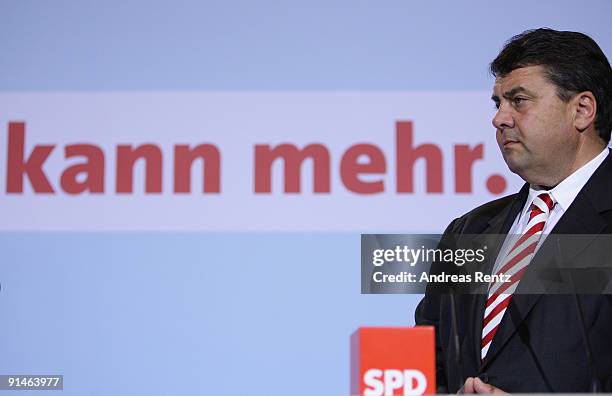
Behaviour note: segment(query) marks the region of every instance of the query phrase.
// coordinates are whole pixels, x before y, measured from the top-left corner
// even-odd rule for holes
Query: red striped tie
[[[495,334],[517,286],[534,254],[544,226],[555,203],[551,195],[547,193],[542,193],[535,198],[531,207],[530,218],[527,226],[521,236],[513,246],[495,274],[504,274],[511,277],[509,282],[498,282],[490,284],[484,315],[481,348],[481,359],[484,359],[490,347]]]

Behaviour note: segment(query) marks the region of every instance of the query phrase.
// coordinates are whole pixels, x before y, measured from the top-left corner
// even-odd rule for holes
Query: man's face
[[[569,104],[564,102],[558,97],[556,86],[547,79],[543,66],[529,66],[514,70],[505,76],[496,78],[492,98],[498,110],[492,121],[496,129],[496,138],[505,161],[512,172],[516,173],[529,183],[550,186],[556,185],[571,172],[578,148],[578,134],[573,127],[573,116]]]

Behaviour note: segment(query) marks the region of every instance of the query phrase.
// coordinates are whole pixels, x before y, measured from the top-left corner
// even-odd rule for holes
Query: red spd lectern
[[[351,395],[378,396],[434,394],[436,389],[435,378],[435,341],[434,328],[430,326],[419,326],[417,327],[361,327],[351,335]]]

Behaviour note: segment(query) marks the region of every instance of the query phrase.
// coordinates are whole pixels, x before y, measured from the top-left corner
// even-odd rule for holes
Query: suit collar
[[[488,223],[489,227],[485,232],[491,234],[506,234],[510,229],[516,217],[522,209],[525,203],[529,193],[529,184],[525,183],[509,206],[505,208],[496,216],[490,219]]]

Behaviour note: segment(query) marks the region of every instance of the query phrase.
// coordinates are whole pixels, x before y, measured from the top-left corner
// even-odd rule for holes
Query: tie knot
[[[532,212],[530,217],[532,218],[536,215],[542,213],[548,214],[552,210],[556,203],[554,199],[551,194],[547,193],[542,193],[537,196],[534,200],[531,207],[531,212]]]

